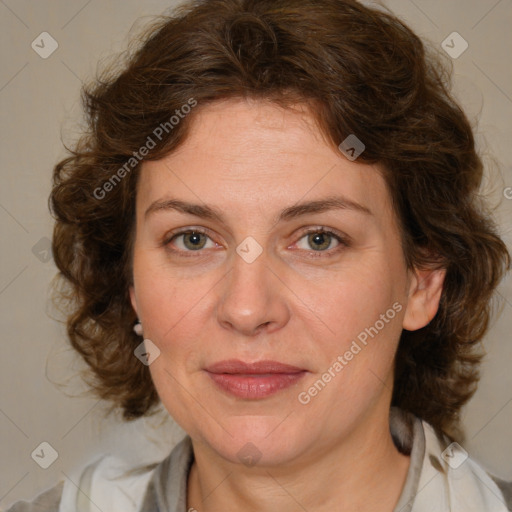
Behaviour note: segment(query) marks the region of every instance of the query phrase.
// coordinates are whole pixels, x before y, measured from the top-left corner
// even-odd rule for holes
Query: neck
[[[394,445],[389,429],[389,421],[377,423],[373,414],[361,425],[342,440],[324,447],[278,467],[247,467],[241,464],[234,464],[205,449],[204,445],[193,442],[195,459],[190,472],[188,484],[188,503],[187,510],[196,509],[201,512],[218,512],[228,510],[243,510],[249,512],[260,512],[264,510],[279,510],[283,512],[290,512],[302,509],[318,512],[337,510],[347,510],[392,512],[400,496],[406,477],[409,465],[409,457],[400,453]]]

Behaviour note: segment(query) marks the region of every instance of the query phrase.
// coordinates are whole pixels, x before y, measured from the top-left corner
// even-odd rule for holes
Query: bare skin
[[[402,329],[416,330],[426,325],[437,311],[444,275],[443,271],[413,271],[405,266],[398,227],[388,191],[377,167],[350,161],[321,137],[306,108],[285,109],[263,102],[230,100],[203,108],[194,119],[189,137],[176,151],[161,160],[143,164],[137,192],[136,235],[134,247],[134,285],[130,291],[133,306],[144,328],[144,335],[162,351],[149,369],[164,407],[192,438],[195,460],[189,476],[187,506],[201,512],[233,511],[392,511],[399,498],[409,466],[409,458],[397,452],[388,429],[395,354]],[[250,362],[272,360],[302,368],[303,378],[276,393],[257,399],[240,398],[218,387],[205,368],[227,358]],[[379,332],[353,356],[345,359],[341,370],[332,370],[334,362],[347,353],[359,334],[373,325]],[[263,251],[250,263],[236,250],[250,236]],[[319,393],[307,392],[331,367],[331,378]],[[221,217],[205,216],[205,210],[183,208],[183,203],[212,207]],[[257,449],[256,465],[242,460],[249,444]],[[338,206],[320,210],[313,207],[335,198]],[[301,202],[310,205],[289,215],[280,214]]]

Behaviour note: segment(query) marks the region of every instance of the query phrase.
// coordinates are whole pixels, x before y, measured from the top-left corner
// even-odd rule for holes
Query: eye
[[[198,251],[202,249],[214,248],[216,245],[210,237],[203,232],[197,229],[192,230],[188,230],[176,233],[172,233],[174,234],[163,243],[167,246],[174,245],[177,251],[189,252]]]
[[[347,245],[346,241],[339,235],[331,231],[326,230],[319,228],[307,232],[300,238],[296,244],[297,248],[310,251],[319,252],[326,252],[338,248],[343,245]]]

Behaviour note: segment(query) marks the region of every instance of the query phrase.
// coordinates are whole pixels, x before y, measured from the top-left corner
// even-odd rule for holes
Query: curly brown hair
[[[89,384],[97,395],[121,408],[127,421],[152,413],[160,401],[147,368],[132,353],[141,340],[131,330],[136,319],[129,297],[136,186],[141,160],[156,160],[172,152],[186,137],[197,111],[212,102],[232,98],[268,99],[285,107],[298,101],[315,106],[312,110],[321,132],[335,146],[353,133],[367,146],[359,160],[381,165],[401,229],[404,255],[409,268],[445,268],[446,276],[439,311],[429,325],[415,332],[403,331],[397,353],[392,404],[418,415],[443,432],[458,432],[460,408],[474,393],[481,356],[477,346],[489,326],[491,295],[510,264],[510,257],[479,195],[483,165],[476,152],[471,125],[449,92],[450,68],[426,48],[420,39],[395,16],[348,0],[204,0],[191,3],[152,25],[140,46],[127,55],[125,62],[110,69],[82,93],[90,129],[71,151],[71,155],[56,165],[50,203],[56,220],[53,242],[54,258],[66,288],[68,336],[89,367]],[[169,117],[195,102],[199,105],[174,126]]]

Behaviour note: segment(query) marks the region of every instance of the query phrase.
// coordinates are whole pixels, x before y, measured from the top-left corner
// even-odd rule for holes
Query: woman
[[[53,488],[31,505],[15,504],[10,510],[72,510],[198,512],[229,510],[254,511],[506,511],[511,487],[486,473],[464,450],[458,414],[475,390],[481,356],[476,349],[488,326],[491,297],[509,263],[509,255],[477,195],[483,172],[469,123],[447,90],[447,75],[436,58],[426,55],[421,41],[396,18],[350,0],[210,0],[193,3],[151,29],[144,43],[120,69],[101,79],[85,96],[90,128],[70,157],[55,166],[51,206],[55,216],[54,257],[66,285],[69,304],[68,333],[72,344],[90,366],[97,395],[122,408],[126,421],[150,414],[160,402],[188,435],[161,464],[128,472],[116,458],[105,457],[85,469],[77,489],[70,481]]]

